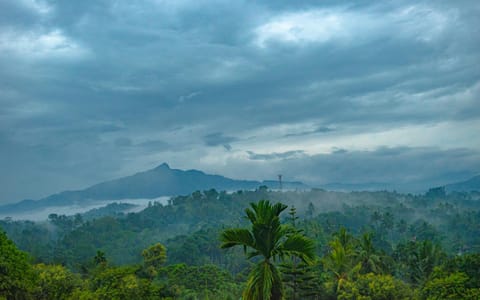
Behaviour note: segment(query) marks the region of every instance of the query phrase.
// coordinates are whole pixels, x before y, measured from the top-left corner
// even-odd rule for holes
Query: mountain
[[[460,182],[446,185],[444,189],[448,192],[458,191],[456,192],[480,191],[480,175],[471,178],[465,181]]]
[[[262,185],[266,185],[270,188],[274,189],[280,187],[277,181],[265,181],[235,180],[223,176],[206,174],[204,172],[196,170],[187,170],[171,169],[168,164],[164,163],[155,168],[129,176],[97,184],[82,190],[61,192],[36,201],[32,200],[24,200],[17,203],[0,206],[0,213],[22,212],[53,207],[76,205],[85,205],[100,201],[123,199],[152,199],[164,196],[186,195],[198,190],[205,190],[212,189],[232,191],[237,190],[249,190],[254,189]],[[300,182],[283,182],[284,189],[307,189],[308,187]]]

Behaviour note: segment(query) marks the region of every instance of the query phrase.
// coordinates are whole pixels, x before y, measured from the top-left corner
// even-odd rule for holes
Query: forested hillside
[[[154,202],[141,212],[124,214],[112,208],[110,216],[82,215],[66,216],[51,214],[48,222],[39,223],[7,220],[0,221],[0,225],[7,235],[2,235],[2,259],[0,296],[21,299],[31,297],[38,299],[146,299],[158,297],[166,299],[238,299],[249,286],[251,271],[260,260],[244,257],[243,248],[221,249],[221,235],[233,228],[257,228],[252,218],[246,218],[245,209],[263,199],[289,206],[279,216],[279,222],[291,229],[279,241],[284,241],[294,232],[310,240],[314,246],[314,258],[303,261],[292,253],[275,261],[275,267],[279,270],[286,299],[358,299],[362,296],[372,299],[480,299],[480,193],[476,192],[446,194],[443,188],[432,189],[424,195],[401,194],[394,192],[333,192],[317,189],[309,191],[272,191],[264,186],[254,191],[222,192],[211,190],[171,198],[167,206]]]
[[[17,203],[13,203],[5,205],[0,205],[0,215],[9,216],[19,214],[28,216],[28,212],[35,212],[39,210],[54,210],[64,207],[78,206],[82,207],[86,207],[106,201],[126,199],[151,199],[173,195],[182,195],[191,193],[198,190],[215,188],[221,190],[252,190],[259,186],[268,184],[272,188],[278,188],[278,181],[266,180],[262,181],[236,180],[218,175],[207,174],[198,170],[183,170],[170,168],[168,164],[164,163],[154,168],[128,176],[96,184],[82,190],[69,191],[65,191],[37,200],[24,200]],[[283,181],[282,186],[289,189],[306,189],[309,187],[300,182],[293,182]]]

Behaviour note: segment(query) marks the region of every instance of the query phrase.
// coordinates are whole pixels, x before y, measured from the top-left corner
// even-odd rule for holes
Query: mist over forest
[[[60,299],[77,300],[144,299],[187,300],[303,300],[480,299],[480,0],[323,1],[121,0],[0,0],[0,300]]]
[[[307,264],[279,265],[285,287],[284,296],[288,299],[347,299],[361,295],[379,297],[378,293],[387,294],[389,299],[422,299],[434,296],[450,295],[451,291],[435,290],[446,284],[455,284],[456,296],[474,300],[479,295],[478,274],[480,243],[480,192],[446,192],[444,187],[430,189],[427,193],[418,195],[384,191],[370,192],[337,192],[318,189],[299,191],[270,190],[267,186],[261,186],[255,190],[240,190],[233,192],[211,190],[197,191],[189,195],[172,197],[165,202],[151,200],[143,211],[129,212],[130,204],[115,203],[82,214],[66,215],[51,213],[46,222],[16,221],[9,218],[0,221],[0,225],[17,247],[29,254],[28,264],[33,264],[33,273],[41,277],[28,291],[34,295],[54,295],[55,289],[69,287],[61,293],[61,297],[89,297],[93,299],[113,297],[202,299],[235,299],[245,293],[245,283],[256,260],[246,260],[242,249],[224,250],[220,249],[222,232],[231,228],[248,228],[250,222],[245,216],[245,209],[263,199],[287,205],[289,209],[280,215],[279,222],[294,228],[312,243],[315,260]],[[145,259],[146,248],[152,250],[153,245],[162,245],[157,255],[163,252],[160,265],[150,266]],[[355,292],[358,286],[369,282],[381,284],[384,290],[363,290]],[[133,279],[134,285],[123,289],[114,282]],[[337,262],[336,251],[346,251],[351,253]],[[336,243],[346,238],[345,245]],[[393,285],[389,291],[386,284]],[[339,271],[343,279],[338,278]]]

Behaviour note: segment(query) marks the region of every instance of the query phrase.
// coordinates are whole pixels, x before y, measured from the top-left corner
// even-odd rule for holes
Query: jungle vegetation
[[[44,222],[17,221],[5,219],[0,222],[0,299],[240,299],[373,299],[480,299],[480,194],[476,192],[464,193],[447,193],[443,190],[432,190],[422,195],[403,194],[394,192],[356,192],[344,193],[321,190],[273,192],[263,185],[255,191],[219,192],[212,190],[195,192],[190,195],[174,197],[165,206],[155,202],[139,213],[115,214],[97,217],[52,215]]]

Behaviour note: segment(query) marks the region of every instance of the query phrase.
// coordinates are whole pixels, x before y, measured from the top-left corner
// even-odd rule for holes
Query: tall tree
[[[408,281],[416,285],[422,285],[428,279],[435,266],[439,266],[444,259],[445,255],[440,246],[431,242],[431,241],[426,240],[424,241],[412,241],[402,244],[403,243],[398,244],[396,249],[392,256],[397,262],[397,272]]]
[[[357,260],[359,260],[362,266],[362,273],[382,273],[383,269],[382,262],[382,258],[380,254],[376,250],[373,244],[373,237],[372,233],[368,232],[363,234],[362,235],[359,240],[357,254]]]
[[[319,295],[322,291],[322,283],[320,280],[320,276],[318,272],[319,264],[318,260],[315,264],[309,264],[302,262],[299,258],[292,256],[284,261],[279,267],[282,274],[282,278],[285,285],[287,287],[286,292],[286,297],[293,300],[300,299],[309,299]],[[292,233],[297,233],[302,234],[303,230],[297,228],[297,221],[299,218],[296,213],[296,209],[293,205],[288,212],[289,216],[288,220],[293,228]]]
[[[221,234],[221,248],[228,248],[236,246],[243,246],[245,253],[249,259],[260,255],[261,259],[250,273],[246,288],[243,294],[244,299],[249,300],[273,300],[282,299],[284,291],[281,275],[275,263],[277,259],[283,260],[288,257],[294,256],[299,258],[305,262],[309,262],[313,260],[315,256],[314,249],[315,247],[313,242],[302,234],[294,232],[290,226],[282,225],[280,221],[280,213],[286,209],[286,205],[279,203],[273,205],[267,200],[262,200],[257,203],[250,203],[251,208],[245,210],[247,217],[251,223],[251,229],[240,228],[224,230]]]
[[[156,276],[160,268],[165,262],[167,257],[166,250],[165,246],[159,243],[153,245],[142,251],[142,255],[144,259],[144,267],[146,268],[146,272],[151,275],[152,278]]]
[[[335,235],[334,239],[329,244],[329,253],[323,257],[323,264],[325,269],[331,272],[333,276],[333,281],[331,287],[334,293],[338,292],[346,282],[350,280],[360,272],[361,267],[361,263],[356,261],[355,241],[352,235],[343,227]]]
[[[8,238],[4,232],[0,231],[0,299],[27,299],[32,291],[34,286],[35,278],[32,267],[29,262],[27,254],[17,249],[14,243]]]

